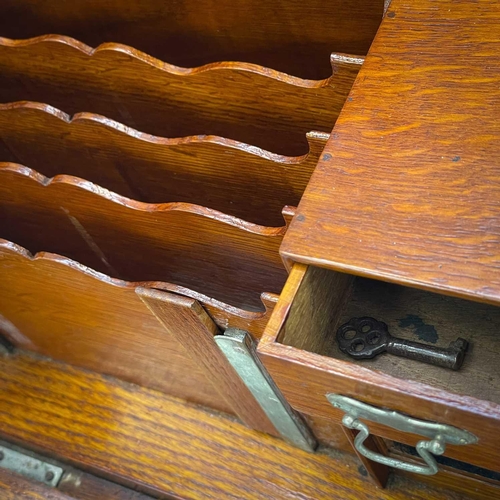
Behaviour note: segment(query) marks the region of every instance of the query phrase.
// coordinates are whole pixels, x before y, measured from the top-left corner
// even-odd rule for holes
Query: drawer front
[[[275,381],[294,408],[308,415],[321,417],[340,423],[344,414],[329,403],[325,395],[332,393],[348,396],[371,405],[397,411],[418,419],[446,424],[468,431],[478,438],[478,443],[464,446],[448,445],[444,455],[496,471],[500,470],[499,452],[500,446],[500,406],[494,402],[448,391],[437,383],[431,384],[422,374],[436,368],[413,361],[403,360],[415,366],[415,379],[398,377],[370,368],[358,361],[348,361],[332,357],[331,347],[335,341],[336,329],[352,297],[353,277],[296,263],[258,347],[259,354]],[[370,431],[376,435],[414,446],[422,437],[393,429],[379,423],[369,422]],[[444,380],[458,374],[466,380],[472,371],[471,362],[479,363],[480,359],[471,355],[460,372],[439,368]],[[481,351],[478,338],[474,351]],[[464,386],[470,392],[470,386]]]

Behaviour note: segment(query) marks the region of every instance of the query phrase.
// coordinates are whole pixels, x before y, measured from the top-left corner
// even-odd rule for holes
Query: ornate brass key
[[[460,338],[450,343],[449,348],[441,348],[394,337],[389,332],[385,323],[369,317],[353,318],[339,328],[337,332],[337,340],[341,351],[357,359],[369,359],[385,351],[392,354],[451,369],[458,370],[463,362],[468,343],[465,339]]]

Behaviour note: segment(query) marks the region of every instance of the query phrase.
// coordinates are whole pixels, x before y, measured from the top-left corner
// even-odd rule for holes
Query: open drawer
[[[500,324],[500,308],[387,283],[352,276],[316,267],[295,264],[258,347],[260,357],[278,386],[295,409],[309,416],[326,418],[341,424],[344,413],[331,405],[326,394],[340,394],[379,408],[393,410],[414,418],[453,426],[474,434],[478,442],[463,446],[447,445],[445,456],[500,472],[498,450],[500,446],[500,365],[498,361],[500,338],[497,331]],[[371,316],[388,324],[391,335],[444,347],[460,336],[471,342],[462,369],[455,371],[384,353],[370,360],[353,360],[339,350],[336,339],[337,328],[353,317]],[[366,422],[372,434],[413,446],[423,437],[373,422]]]

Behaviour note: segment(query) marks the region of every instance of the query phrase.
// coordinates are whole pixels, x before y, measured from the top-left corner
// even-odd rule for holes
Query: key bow
[[[354,358],[361,359],[369,359],[384,351],[391,337],[389,333],[387,324],[370,317],[362,317],[360,318],[353,318],[341,326],[337,331],[337,339],[340,350],[345,353]]]

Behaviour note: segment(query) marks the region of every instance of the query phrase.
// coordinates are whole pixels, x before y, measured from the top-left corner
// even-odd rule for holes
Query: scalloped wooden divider
[[[24,166],[6,163],[0,165],[0,237],[16,242],[32,252],[47,251],[63,255],[113,277],[130,281],[169,281],[242,309],[257,310],[262,307],[260,296],[262,292],[280,293],[287,275],[279,254],[279,248],[287,226],[273,227],[258,226],[204,207],[182,203],[146,204],[127,199],[89,182],[72,176],[60,176],[50,179]]]
[[[312,81],[289,76],[260,66],[244,63],[223,62],[190,69],[176,67],[158,60],[127,46],[108,43],[93,49],[73,39],[60,36],[45,36],[23,41],[0,38],[0,103],[28,100],[46,103],[56,107],[67,113],[93,112],[125,124],[142,132],[170,138],[200,135],[215,135],[239,141],[276,153],[294,156],[308,153],[306,134],[312,130],[330,133],[364,59],[338,54],[332,54],[333,75],[326,80]]]
[[[303,157],[286,157],[272,154],[244,144],[218,137],[192,137],[184,139],[165,139],[141,133],[101,116],[88,113],[80,113],[72,117],[48,105],[30,102],[18,102],[0,106],[0,135],[5,147],[0,143],[0,161],[12,161],[28,166],[50,178],[58,174],[67,174],[83,178],[124,196],[147,203],[184,202],[202,205],[261,225],[280,225],[283,221],[281,210],[286,205],[297,205],[313,171],[329,134],[312,132],[307,135],[310,153]]]
[[[305,78],[320,79],[329,76],[328,57],[332,51],[366,54],[382,18],[384,0],[330,0],[327,4],[322,0],[295,1],[289,0],[215,0],[185,0],[173,2],[162,0],[73,0],[69,1],[1,0],[0,5],[0,35],[12,38],[28,38],[51,33],[68,35],[93,46],[106,42],[116,42],[126,44],[173,64],[190,67],[226,60],[252,62]]]
[[[276,435],[274,427],[212,339],[213,335],[220,333],[216,325],[196,300],[170,293],[142,288],[139,296],[136,292],[136,286],[148,283],[131,283],[113,279],[66,258],[54,254],[42,253],[32,256],[22,247],[0,238],[0,332],[17,347],[37,352],[52,358],[105,374],[110,375],[223,411],[236,414],[249,426]],[[171,315],[169,328],[165,328],[142,301],[142,297],[150,297],[156,307],[167,307]],[[204,352],[192,351],[198,341],[205,346]]]

